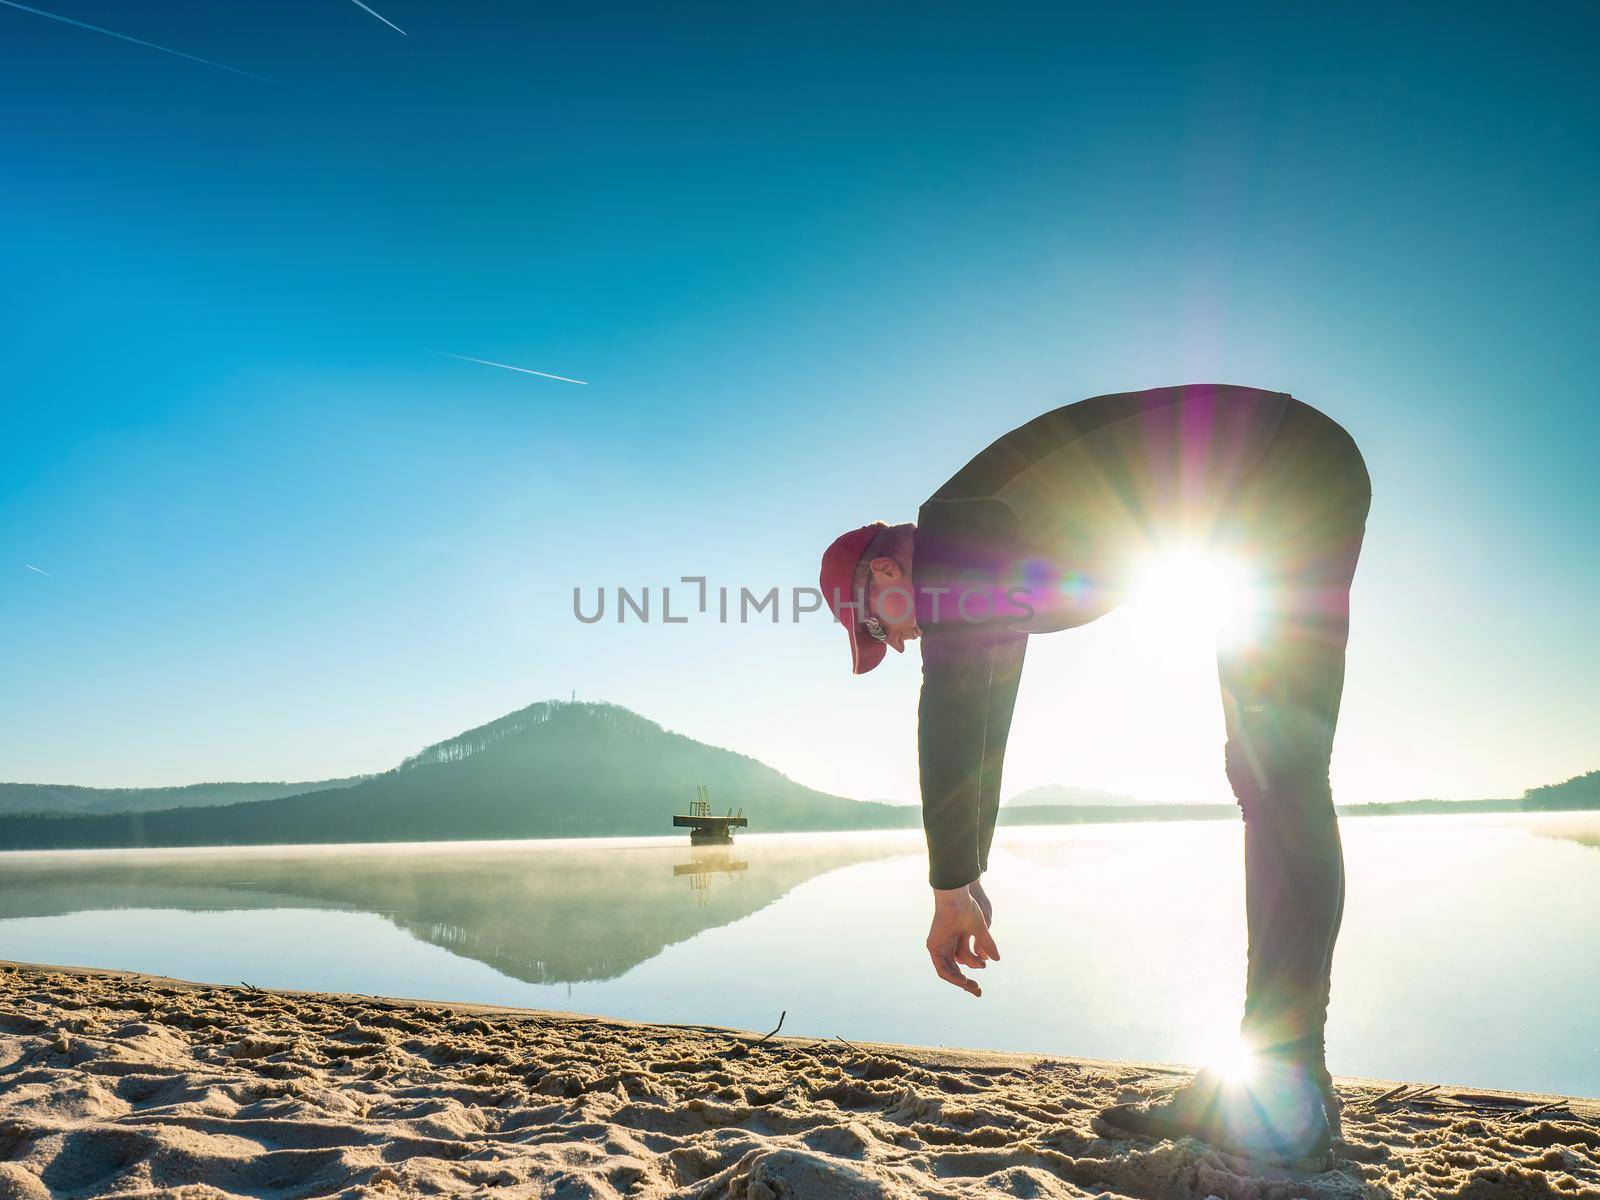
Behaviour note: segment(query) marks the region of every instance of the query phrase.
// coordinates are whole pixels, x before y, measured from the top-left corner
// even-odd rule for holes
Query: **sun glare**
[[[1226,645],[1236,645],[1251,637],[1260,605],[1259,588],[1245,567],[1230,558],[1201,550],[1179,550],[1154,555],[1138,575],[1131,604],[1150,640],[1179,640],[1201,637]]]
[[[1255,1073],[1255,1058],[1242,1036],[1234,1029],[1218,1036],[1205,1060],[1205,1067],[1219,1077],[1230,1082],[1247,1083]]]

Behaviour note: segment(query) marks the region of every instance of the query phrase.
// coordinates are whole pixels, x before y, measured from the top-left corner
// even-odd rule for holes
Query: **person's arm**
[[[929,885],[938,891],[968,886],[985,870],[997,814],[1005,749],[1019,683],[1027,635],[990,625],[951,625],[926,634],[923,640],[923,682],[919,707],[919,756],[923,819],[929,854]]]
[[[929,853],[929,880],[934,892],[934,914],[926,945],[936,972],[943,980],[981,997],[981,987],[961,972],[961,967],[980,969],[1001,957],[988,928],[988,915],[969,889],[986,867],[998,807],[1001,771],[1027,636],[997,626],[965,625],[941,628],[923,639],[924,680],[919,711],[919,743],[924,825]]]
[[[983,756],[979,789],[979,873],[988,871],[990,851],[1000,804],[1004,758],[1021,677],[1027,635],[1006,630],[997,630],[992,663]]]

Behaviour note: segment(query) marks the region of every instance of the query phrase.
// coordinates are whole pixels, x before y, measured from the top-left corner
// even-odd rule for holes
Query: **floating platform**
[[[697,844],[731,843],[733,828],[748,828],[748,820],[741,816],[719,816],[675,815],[673,819],[674,827],[690,829],[691,842]]]
[[[691,805],[691,813],[674,815],[672,824],[677,828],[689,828],[691,844],[727,844],[732,842],[732,831],[736,828],[748,828],[748,821],[740,810],[736,815],[730,811],[727,815],[713,815],[710,810],[709,789],[702,785],[698,788],[698,797]]]

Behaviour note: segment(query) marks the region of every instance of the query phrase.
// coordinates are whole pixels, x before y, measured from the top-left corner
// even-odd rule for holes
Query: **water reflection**
[[[715,876],[719,874],[730,874],[749,870],[749,863],[742,859],[735,858],[729,846],[703,846],[692,846],[690,861],[674,863],[672,870],[675,877],[687,877],[690,889],[702,906],[708,903]]]
[[[750,846],[695,846],[659,841],[430,844],[404,847],[328,847],[0,855],[0,919],[56,916],[95,910],[158,909],[210,912],[250,909],[312,908],[378,913],[416,938],[485,964],[515,979],[537,984],[610,980],[698,933],[748,917],[812,878],[856,863],[909,852],[904,838],[772,839]]]
[[[1574,843],[1578,845],[1600,850],[1600,829],[1596,829],[1594,818],[1590,815],[1586,817],[1557,818],[1557,823],[1535,830],[1540,836]]]
[[[154,972],[198,980],[563,1009],[633,1019],[765,1029],[787,1011],[786,1033],[1198,1064],[1236,1027],[1244,968],[1242,837],[1237,821],[1000,829],[989,883],[1004,960],[990,968],[981,1003],[933,979],[922,944],[929,908],[920,831],[752,836],[723,847],[667,839],[405,846],[0,854],[0,957]],[[1330,1060],[1353,1075],[1600,1096],[1600,955],[1600,813],[1351,818],[1342,824],[1350,883],[1329,1027]]]

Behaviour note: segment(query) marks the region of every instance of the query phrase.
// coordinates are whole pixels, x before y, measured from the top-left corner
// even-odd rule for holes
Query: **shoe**
[[[1225,1079],[1207,1070],[1198,1074],[1192,1083],[1163,1098],[1113,1106],[1101,1112],[1099,1120],[1115,1131],[1160,1139],[1192,1137],[1228,1152],[1283,1165],[1322,1171],[1332,1163],[1332,1133],[1324,1093],[1316,1079],[1296,1069],[1262,1067],[1248,1080]]]

